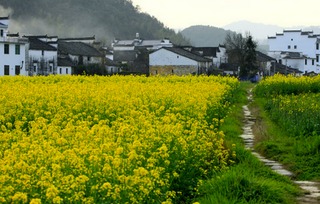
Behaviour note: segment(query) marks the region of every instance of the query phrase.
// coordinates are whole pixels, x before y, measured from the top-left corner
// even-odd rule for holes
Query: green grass
[[[259,152],[267,157],[278,161],[282,163],[291,171],[295,174],[295,179],[300,180],[320,180],[320,135],[300,136],[292,137],[287,130],[283,128],[278,124],[274,123],[269,117],[267,113],[264,109],[264,105],[267,99],[257,98],[253,106],[259,109],[259,116],[264,122],[262,129],[263,129],[264,133],[260,135],[258,143],[256,144],[256,148]]]
[[[193,200],[205,204],[212,204],[217,203],[221,204],[244,203],[296,203],[295,198],[300,192],[297,186],[290,181],[290,179],[275,173],[268,167],[263,164],[247,150],[245,150],[242,139],[239,137],[242,133],[242,125],[243,117],[242,106],[247,103],[246,94],[246,90],[252,88],[254,84],[248,83],[242,83],[239,91],[236,96],[238,99],[235,105],[226,118],[221,128],[226,134],[226,145],[230,147],[235,144],[234,148],[236,155],[235,164],[225,171],[218,173],[208,180],[204,181],[199,191],[200,197]]]

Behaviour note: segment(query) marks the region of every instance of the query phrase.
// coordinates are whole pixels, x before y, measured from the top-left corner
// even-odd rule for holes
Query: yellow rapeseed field
[[[50,76],[48,77],[4,77],[0,78],[0,191],[0,203],[171,203],[188,194],[196,192],[201,180],[211,173],[226,168],[232,161],[233,152],[224,146],[224,134],[218,128],[231,104],[227,101],[240,83],[234,78],[185,76],[157,77],[114,76],[110,77],[60,76]]]

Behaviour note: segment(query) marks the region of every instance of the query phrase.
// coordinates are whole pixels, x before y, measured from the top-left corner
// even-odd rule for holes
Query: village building
[[[69,74],[73,74],[78,66],[82,66],[89,67],[87,66],[104,67],[105,59],[103,55],[99,50],[94,47],[95,40],[95,36],[91,37],[73,38],[62,38],[58,40],[58,51],[59,61],[58,74],[68,75]],[[76,73],[79,74],[81,73]]]
[[[57,74],[58,57],[57,42],[58,37],[56,36],[40,35],[33,35],[29,36],[23,36],[28,39],[29,43],[28,50],[28,67],[26,67],[29,76],[40,75],[44,75]]]
[[[208,74],[208,70],[212,65],[212,60],[203,57],[193,53],[181,48],[175,47],[164,47],[150,53],[149,58],[149,69],[150,75],[173,75],[171,74],[178,75],[186,75],[195,74],[193,75],[202,74]]]
[[[27,47],[28,43],[27,39],[19,37],[19,34],[10,34],[8,30],[9,28],[9,17],[0,17],[0,76],[9,75],[13,76],[18,75],[27,75],[26,66],[28,66],[26,58],[27,58]]]
[[[226,51],[226,49],[224,45],[220,45],[217,47],[191,47],[190,51],[197,54],[201,56],[212,60],[212,64],[214,68],[218,69],[222,63],[228,63],[228,57]]]
[[[108,56],[109,60],[112,58],[115,63],[119,64],[121,73],[138,74],[144,74],[149,75],[149,52],[159,49],[163,47],[173,47],[172,43],[169,39],[151,40],[147,40],[140,38],[139,32],[137,33],[135,39],[127,40],[115,40],[112,44],[113,56]]]
[[[307,74],[312,72],[316,73],[320,73],[320,63],[319,59],[320,53],[320,35],[315,35],[312,31],[292,30],[284,30],[283,33],[278,33],[274,36],[268,38],[269,50],[268,55],[273,58],[275,58],[278,63],[283,65],[289,68],[298,68],[300,72]]]

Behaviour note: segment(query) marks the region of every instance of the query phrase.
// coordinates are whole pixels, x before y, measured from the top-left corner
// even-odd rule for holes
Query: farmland
[[[11,203],[155,203],[175,203],[191,196],[195,196],[203,179],[228,168],[235,160],[236,152],[225,144],[225,134],[220,128],[233,102],[233,95],[240,85],[235,78],[209,77],[153,77],[115,76],[111,77],[59,76],[47,77],[5,77],[0,79],[0,87],[2,91],[0,98],[0,172],[0,202]]]
[[[320,77],[300,77],[276,75],[276,76],[268,78],[259,83],[254,90],[257,103],[258,103],[268,119],[269,132],[260,138],[258,145],[258,149],[264,154],[285,164],[290,170],[294,172],[297,179],[304,180],[320,180],[319,170],[320,134]]]

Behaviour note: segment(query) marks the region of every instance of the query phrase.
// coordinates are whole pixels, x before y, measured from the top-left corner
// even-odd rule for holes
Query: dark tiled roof
[[[258,61],[262,62],[275,60],[275,59],[259,51],[256,51],[256,56]]]
[[[217,52],[221,52],[220,51],[219,47],[193,47],[191,51],[192,52],[202,56],[215,57],[216,57]]]
[[[274,68],[276,72],[283,74],[298,73],[304,73],[299,70],[299,69],[286,66],[282,64],[276,62],[272,62],[271,65],[271,70],[273,71]]]
[[[93,37],[85,37],[71,38],[61,38],[58,40],[63,41],[75,41],[90,40],[95,40],[95,36],[91,36]]]
[[[58,42],[58,46],[59,52],[60,52],[64,54],[68,54],[80,56],[101,57],[102,55],[98,50],[91,46],[85,43],[81,42],[68,42],[60,41]]]
[[[19,33],[14,33],[16,34],[7,34],[8,37],[19,37]]]
[[[58,66],[62,66],[69,67],[73,66],[73,63],[69,57],[58,57]]]
[[[303,56],[298,52],[281,52],[281,54],[286,54],[286,57],[283,58],[292,59],[301,59],[305,57]]]
[[[8,20],[9,18],[9,16],[5,17],[0,17],[0,20]]]
[[[188,51],[181,48],[173,47],[164,47],[160,49],[165,49],[167,50],[175,53],[188,58],[199,62],[211,62],[211,60],[198,55]]]
[[[135,61],[137,57],[136,58],[137,54],[137,51],[133,50],[129,51],[114,51],[114,61],[118,62],[125,61],[131,61],[129,62]]]
[[[54,47],[45,42],[42,41],[35,37],[29,37],[28,40],[29,38],[30,46],[30,50],[41,50],[52,51],[56,51],[58,50]]]

